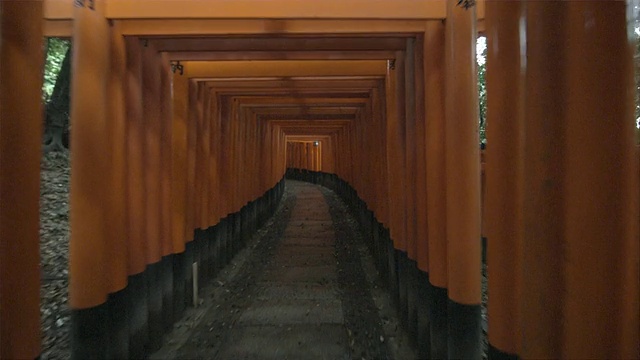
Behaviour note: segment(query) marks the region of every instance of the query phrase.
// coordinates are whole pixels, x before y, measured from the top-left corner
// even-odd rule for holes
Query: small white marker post
[[[194,262],[192,265],[193,286],[193,304],[194,308],[198,306],[199,295],[198,294],[198,263]]]

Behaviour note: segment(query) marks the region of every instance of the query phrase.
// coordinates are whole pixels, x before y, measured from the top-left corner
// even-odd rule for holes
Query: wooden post
[[[521,269],[523,229],[522,216],[524,136],[524,77],[521,70],[525,60],[521,51],[521,38],[525,34],[520,24],[523,7],[521,2],[506,2],[490,1],[486,5],[487,44],[488,48],[486,81],[488,94],[488,117],[491,125],[487,127],[486,174],[486,198],[485,231],[487,236],[488,292],[492,295],[488,304],[489,330],[489,354],[493,357],[515,358],[519,354],[520,336],[520,315]]]
[[[110,195],[106,198],[108,203],[108,211],[109,235],[107,251],[107,258],[109,270],[109,292],[114,293],[123,289],[127,285],[128,267],[127,257],[128,236],[126,232],[127,210],[126,194],[127,184],[127,171],[126,167],[127,147],[127,121],[125,105],[125,85],[127,66],[125,38],[120,33],[120,25],[114,25],[111,29],[111,59],[108,83],[107,133],[108,149],[107,157],[109,160],[108,165],[111,182],[109,189]]]
[[[69,298],[72,311],[72,358],[91,358],[106,353],[108,344],[108,313],[106,303],[109,286],[109,280],[106,255],[107,251],[107,192],[110,187],[109,163],[103,159],[111,152],[105,134],[109,134],[107,90],[110,66],[110,35],[108,22],[104,16],[105,1],[96,1],[91,9],[86,3],[74,8],[73,42],[74,46],[72,65],[71,123],[73,128],[71,139],[73,150],[71,154],[71,187],[70,206],[71,232],[69,262],[70,271]]]
[[[446,148],[445,161],[447,184],[446,194],[448,295],[449,299],[448,312],[449,337],[448,348],[450,358],[481,358],[481,263],[480,200],[480,163],[478,125],[478,95],[475,51],[476,39],[476,17],[475,6],[466,8],[455,0],[447,0],[447,9],[445,47],[446,65],[445,98],[446,114],[445,137]]]
[[[525,138],[523,216],[524,226],[523,237],[521,317],[522,325],[522,357],[541,358],[558,358],[562,352],[562,331],[557,320],[563,318],[562,294],[564,286],[563,273],[564,251],[562,219],[563,215],[561,172],[563,168],[563,131],[564,95],[561,80],[564,76],[565,66],[563,58],[565,43],[566,10],[567,2],[531,2],[526,5],[526,23],[527,46],[526,53],[525,96],[525,115],[524,130]]]
[[[160,191],[161,205],[161,225],[160,229],[161,233],[162,255],[166,256],[174,253],[172,237],[173,218],[171,209],[173,165],[172,162],[173,143],[172,139],[173,121],[172,83],[173,77],[170,67],[170,64],[166,53],[160,55],[161,65],[159,70],[161,79],[160,110],[160,118],[157,120],[161,122],[161,171],[160,175],[161,187]]]
[[[0,173],[0,259],[0,358],[37,358],[40,354],[40,288],[39,223],[40,173],[42,118],[41,95],[43,58],[42,49],[42,20],[43,8],[42,1],[1,1],[0,7]]]
[[[106,252],[105,256],[108,280],[109,304],[109,340],[108,347],[110,356],[116,358],[128,357],[130,344],[128,320],[128,301],[129,293],[126,289],[129,275],[127,246],[129,246],[127,230],[127,155],[127,121],[125,103],[125,89],[127,70],[127,57],[125,40],[121,33],[120,24],[115,24],[111,27],[110,36],[110,64],[107,88],[108,95],[107,122],[107,131],[106,135],[108,151],[105,157],[107,169],[110,179],[106,201],[106,214],[109,230],[106,236]]]
[[[565,79],[566,99],[568,106],[565,141],[566,155],[565,195],[566,279],[564,313],[569,325],[563,329],[565,341],[562,357],[571,358],[634,358],[639,356],[640,296],[639,264],[640,254],[638,172],[635,156],[634,79],[633,57],[636,47],[635,37],[628,35],[635,30],[627,21],[627,6],[634,6],[626,3],[577,2],[569,4],[567,43],[568,60]],[[595,329],[602,336],[595,336],[588,328]]]
[[[448,282],[447,274],[446,209],[445,130],[444,87],[445,75],[444,46],[445,27],[442,21],[428,21],[426,25],[424,42],[425,96],[426,118],[427,217],[428,227],[428,255],[430,290],[430,302],[429,306],[431,341],[431,358],[448,359],[447,340],[447,286]]]
[[[173,248],[175,253],[180,253],[184,252],[185,244],[189,239],[186,234],[187,192],[187,174],[188,170],[187,153],[188,111],[189,97],[189,82],[187,77],[176,72],[173,76],[173,110],[172,133],[172,181],[171,202],[173,218],[172,217]]]

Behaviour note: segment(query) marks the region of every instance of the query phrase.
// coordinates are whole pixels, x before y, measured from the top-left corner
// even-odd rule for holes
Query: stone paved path
[[[337,269],[334,251],[335,235],[328,206],[317,186],[301,183],[296,186],[296,201],[288,224],[272,258],[255,284],[261,289],[258,295],[240,317],[231,339],[220,351],[219,359],[260,358],[283,359],[301,359],[305,358],[324,359],[349,359],[348,338],[343,326],[344,320],[336,286]]]
[[[175,359],[360,359],[406,358],[413,354],[409,348],[398,352],[397,320],[388,314],[391,307],[383,301],[373,299],[368,282],[360,262],[360,250],[354,243],[354,230],[349,225],[349,217],[333,192],[315,185],[288,180],[286,194],[276,216],[249,243],[248,249],[244,249],[201,295],[203,304],[200,308],[189,310],[166,339],[166,345],[150,358]],[[375,293],[380,297],[381,289],[376,288]]]

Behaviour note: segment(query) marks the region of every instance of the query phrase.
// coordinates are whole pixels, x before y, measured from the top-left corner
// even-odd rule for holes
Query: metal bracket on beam
[[[180,75],[184,75],[184,66],[179,62],[181,61],[171,61],[171,69],[174,74],[178,71],[180,72]]]
[[[391,70],[395,70],[396,66],[396,59],[391,59],[389,60],[388,61],[388,69]]]

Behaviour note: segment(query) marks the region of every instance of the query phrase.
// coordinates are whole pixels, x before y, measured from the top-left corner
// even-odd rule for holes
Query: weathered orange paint
[[[565,39],[564,103],[563,140],[564,145],[563,198],[564,275],[563,310],[564,325],[562,332],[564,343],[561,358],[636,358],[640,356],[639,337],[640,321],[639,280],[640,236],[638,222],[640,216],[638,192],[638,166],[635,160],[634,97],[635,86],[633,61],[636,45],[629,34],[626,3],[570,2],[565,14],[566,31],[561,38]],[[597,329],[597,335],[588,329]],[[573,91],[576,87],[583,91]]]
[[[146,268],[146,254],[145,239],[146,227],[143,165],[144,157],[144,132],[142,102],[142,53],[141,46],[138,40],[134,38],[126,38],[127,64],[125,95],[127,134],[127,211],[128,265],[129,274],[133,275],[141,273]]]
[[[209,93],[209,107],[208,111],[210,114],[209,120],[210,124],[209,139],[210,146],[209,159],[209,184],[210,188],[209,201],[209,225],[215,225],[220,221],[221,217],[219,210],[219,199],[222,195],[219,190],[219,186],[218,157],[217,155],[220,151],[219,142],[220,124],[220,119],[216,100],[213,93]]]
[[[161,145],[162,125],[160,108],[161,88],[160,72],[161,66],[158,53],[151,46],[142,46],[142,94],[144,137],[144,177],[146,226],[145,230],[146,258],[147,264],[157,263],[162,258],[162,250],[160,234],[161,224],[161,184],[160,179],[162,162],[161,161]]]
[[[417,250],[417,235],[416,199],[417,193],[416,154],[417,150],[416,145],[416,118],[415,114],[416,110],[415,75],[415,39],[407,39],[405,62],[405,70],[404,74],[405,78],[405,142],[405,202],[406,250],[409,259],[416,260]]]
[[[206,51],[172,51],[168,53],[170,60],[189,61],[232,61],[283,60],[384,60],[394,58],[396,52],[390,51],[354,51],[344,50],[334,51],[328,50],[306,51],[292,51],[288,52],[282,51],[251,51],[247,50],[241,51]],[[62,32],[51,24],[51,32],[57,31]],[[208,49],[215,49],[215,47],[211,47]]]
[[[260,61],[256,62],[246,61],[192,62],[183,62],[185,75],[194,78],[222,78],[245,77],[275,77],[334,76],[380,76],[386,74],[386,62],[378,60],[333,60],[329,61]]]
[[[44,36],[48,37],[71,38],[73,31],[73,20],[45,20],[44,25],[43,32]]]
[[[172,229],[172,240],[174,253],[182,253],[185,249],[185,244],[189,239],[186,234],[187,194],[187,174],[188,170],[187,157],[188,108],[189,82],[187,78],[178,74],[173,74],[172,91],[173,112],[172,123],[172,178],[171,185]]]
[[[96,306],[105,302],[110,288],[107,263],[107,236],[108,226],[105,208],[110,180],[108,165],[102,158],[110,151],[105,135],[109,127],[107,120],[107,82],[109,78],[110,63],[109,50],[111,42],[108,23],[104,16],[104,2],[97,1],[95,11],[84,7],[75,7],[74,12],[74,47],[72,63],[72,88],[70,112],[73,129],[71,136],[74,151],[71,152],[71,167],[74,169],[71,174],[70,209],[69,278],[69,300],[71,309],[82,309]]]
[[[106,243],[107,254],[105,258],[107,262],[109,285],[108,289],[110,293],[116,292],[123,289],[127,285],[128,267],[127,250],[128,244],[127,223],[127,201],[126,197],[127,181],[126,163],[127,151],[127,130],[125,102],[125,85],[127,66],[125,38],[119,32],[118,25],[111,27],[110,38],[110,53],[109,76],[107,80],[107,96],[108,102],[106,110],[107,124],[106,135],[108,146],[105,157],[110,178],[110,183],[107,189],[109,194],[106,198],[106,216],[109,227],[109,239]]]
[[[521,317],[522,331],[521,356],[525,358],[558,358],[562,352],[563,294],[564,290],[563,261],[565,257],[562,220],[563,216],[563,185],[561,180],[564,158],[562,142],[563,131],[564,95],[558,82],[563,76],[565,65],[563,58],[565,45],[564,32],[567,2],[533,2],[527,4],[525,16],[526,23],[527,42],[525,84],[525,102],[524,141],[526,145],[524,163],[524,195],[523,216],[524,226],[523,237]]]
[[[147,35],[151,36],[166,35],[186,36],[201,35],[227,35],[231,34],[246,35],[266,35],[281,34],[285,35],[306,34],[317,34],[326,33],[328,30],[335,34],[407,34],[420,32],[424,30],[424,21],[411,19],[399,20],[363,19],[356,21],[352,19],[213,19],[126,19],[128,20],[116,20],[122,23],[125,34],[140,36]]]
[[[487,116],[492,123],[487,128],[487,134],[490,144],[485,151],[486,157],[486,192],[484,220],[484,232],[488,239],[487,250],[488,276],[488,290],[492,298],[488,303],[488,313],[492,320],[489,326],[489,340],[491,345],[506,353],[520,354],[520,309],[523,227],[522,208],[523,204],[524,128],[524,77],[521,71],[525,59],[521,58],[521,34],[520,24],[523,8],[521,2],[489,2],[487,6],[486,24],[487,28],[487,70],[486,80],[487,88],[492,95],[488,97]]]
[[[445,128],[445,163],[447,184],[446,197],[446,215],[448,295],[450,299],[462,304],[475,305],[481,302],[481,271],[480,166],[478,124],[478,105],[477,76],[475,52],[476,37],[475,22],[475,7],[465,9],[456,5],[455,1],[447,1],[448,16],[446,21],[445,50],[446,69],[445,90],[446,121]]]
[[[424,57],[425,79],[426,139],[427,197],[428,245],[429,267],[430,282],[434,285],[443,288],[447,287],[446,205],[445,150],[445,120],[444,97],[445,64],[444,57],[444,23],[437,21],[427,22],[424,41],[424,49],[426,54],[431,54]]]
[[[74,20],[74,11],[73,0],[45,0],[43,2],[44,6],[42,14],[45,19],[66,20]],[[103,15],[104,17],[104,10]]]
[[[386,120],[387,150],[387,170],[389,178],[389,198],[390,232],[396,249],[406,251],[405,202],[405,121],[404,113],[405,111],[404,102],[404,54],[398,52],[394,70],[388,68],[386,91],[386,105],[387,109]]]
[[[172,234],[173,221],[171,199],[173,167],[172,159],[173,145],[172,136],[173,126],[172,121],[173,117],[172,98],[172,82],[173,76],[171,72],[169,61],[166,54],[160,54],[161,65],[158,70],[160,73],[160,118],[157,120],[161,122],[162,129],[161,136],[161,170],[160,174],[161,188],[161,217],[160,232],[162,247],[162,256],[166,256],[174,253]]]
[[[0,210],[0,358],[6,359],[35,358],[40,356],[40,315],[39,220],[40,172],[42,120],[41,93],[42,80],[41,73],[33,70],[43,67],[43,38],[41,22],[43,6],[41,1],[1,1],[0,7]]]
[[[424,52],[424,35],[421,35],[416,38],[414,54],[414,63],[415,69],[414,73],[415,91],[415,136],[416,152],[415,156],[416,178],[415,188],[416,206],[416,255],[417,265],[419,269],[425,272],[429,272],[428,257],[427,186],[426,141],[425,91]]]
[[[195,200],[196,196],[196,144],[197,128],[198,86],[195,81],[190,81],[188,90],[189,98],[189,103],[187,125],[187,185],[186,216],[185,237],[188,243],[193,240],[194,230],[196,227],[196,204]]]
[[[210,98],[207,87],[200,83],[199,88],[198,124],[197,137],[198,141],[197,160],[197,169],[196,179],[198,180],[197,197],[199,201],[199,212],[197,228],[202,229],[208,229],[210,217],[209,211],[210,181],[209,177],[210,163],[210,120]]]
[[[110,0],[107,17],[117,19],[160,19],[167,18],[198,19],[209,18],[224,19],[251,18],[265,19],[302,19],[309,18],[342,19],[441,19],[445,17],[445,4],[440,1],[421,0],[417,1],[407,0],[387,0],[372,2],[365,0],[352,0],[348,3],[338,0],[326,0],[310,6],[308,2],[303,0],[278,0],[267,3],[259,0],[238,0],[230,2],[221,2],[213,6],[207,0],[194,0],[187,2],[176,0]]]

